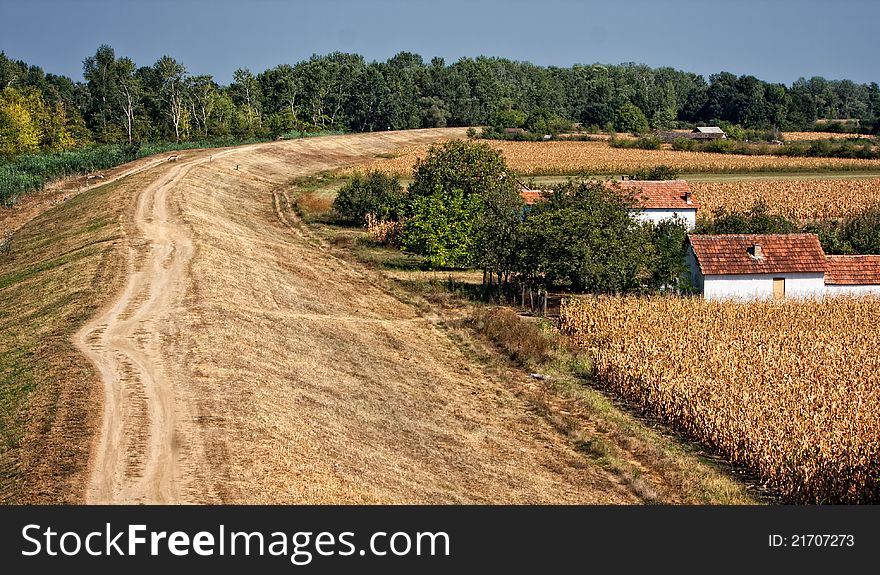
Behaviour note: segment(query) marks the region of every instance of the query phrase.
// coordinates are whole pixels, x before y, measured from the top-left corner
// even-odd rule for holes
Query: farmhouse
[[[687,261],[693,286],[707,299],[763,299],[793,297],[820,297],[824,294],[825,282],[826,258],[816,234],[699,235],[690,234],[688,238]]]
[[[640,221],[649,221],[655,223],[665,220],[678,218],[683,220],[689,230],[694,228],[696,224],[696,215],[700,204],[695,200],[686,180],[623,180],[617,183],[621,189],[631,192],[636,196],[638,211],[633,214]]]
[[[788,297],[802,298],[847,295],[880,295],[880,255],[826,256],[815,234],[692,235],[688,237],[687,262],[693,286],[707,299],[778,299]]]
[[[620,189],[633,194],[637,202],[637,211],[632,212],[637,221],[649,221],[655,223],[668,219],[678,218],[685,222],[687,229],[693,229],[696,224],[696,214],[700,204],[694,199],[688,184],[686,180],[623,180],[616,182],[605,182],[610,186],[616,183]],[[539,190],[523,189],[520,194],[527,206],[541,200],[543,192]]]

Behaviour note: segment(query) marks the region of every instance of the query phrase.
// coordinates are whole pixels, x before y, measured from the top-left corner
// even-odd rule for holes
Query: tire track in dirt
[[[176,419],[170,386],[162,361],[162,336],[175,306],[182,300],[184,288],[182,281],[187,266],[194,252],[193,243],[186,230],[170,217],[167,204],[168,194],[193,167],[211,159],[200,157],[174,166],[140,193],[133,219],[147,246],[139,253],[134,247],[129,250],[129,279],[121,296],[111,308],[84,326],[75,339],[79,349],[98,367],[104,387],[105,400],[101,432],[93,458],[86,498],[87,503],[171,503],[180,501],[180,473],[177,453],[178,435],[186,431]],[[212,155],[218,157],[228,152]]]

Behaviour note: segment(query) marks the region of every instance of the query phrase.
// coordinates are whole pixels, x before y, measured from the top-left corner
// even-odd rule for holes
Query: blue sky
[[[228,83],[235,68],[248,66],[253,72],[337,50],[360,53],[368,60],[384,60],[402,50],[420,53],[426,60],[439,55],[450,63],[464,56],[489,55],[548,65],[637,62],[655,67],[669,66],[706,75],[723,70],[788,84],[802,76],[820,75],[830,79],[851,79],[857,82],[880,81],[877,26],[880,21],[880,2],[872,0],[728,0],[626,0],[606,1],[440,0],[310,1],[278,0],[0,0],[0,49],[10,57],[42,66],[46,71],[81,79],[82,61],[102,43],[110,44],[119,56],[129,56],[139,65],[150,65],[166,53],[184,63],[191,74],[212,74],[220,83]]]

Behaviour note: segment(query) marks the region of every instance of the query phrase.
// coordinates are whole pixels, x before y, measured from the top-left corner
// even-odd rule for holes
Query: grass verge
[[[81,499],[91,442],[103,402],[99,382],[92,365],[75,348],[71,336],[118,290],[124,278],[125,259],[120,240],[125,233],[124,212],[132,210],[133,196],[119,189],[121,181],[79,195],[37,217],[9,238],[7,249],[0,253],[0,503],[78,503]]]

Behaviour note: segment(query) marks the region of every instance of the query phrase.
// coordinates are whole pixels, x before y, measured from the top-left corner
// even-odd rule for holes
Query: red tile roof
[[[520,195],[523,199],[526,205],[532,205],[536,202],[542,199],[544,193],[540,190],[520,190]]]
[[[687,180],[664,180],[660,181],[642,180],[624,180],[616,182],[621,189],[631,191],[635,194],[640,208],[647,209],[699,209],[699,203],[693,198]]]
[[[839,256],[827,256],[826,260],[827,264],[825,283],[832,285],[880,285],[880,255],[843,255]]]
[[[688,238],[703,275],[729,275],[791,273],[811,273],[824,272],[826,268],[826,259],[816,234],[761,234],[739,235],[698,235],[690,234]],[[761,257],[756,258],[753,254],[755,244],[760,246]]]
[[[633,193],[639,207],[643,209],[675,209],[679,210],[692,209],[699,209],[699,203],[691,194],[687,180],[668,180],[660,181],[638,180],[624,180],[615,182],[606,182],[607,186],[617,184],[621,190]],[[531,205],[542,198],[542,190],[524,190],[519,193],[527,205]]]

